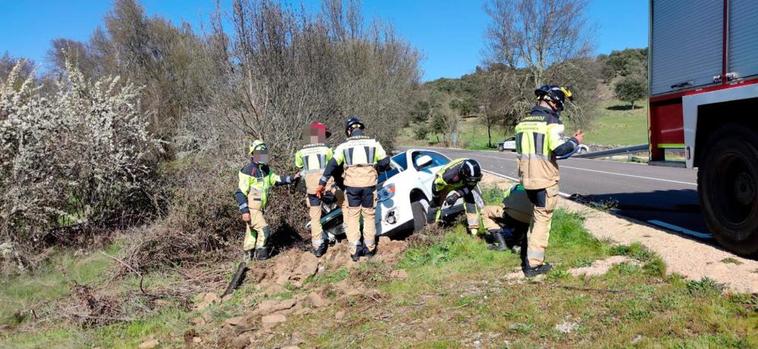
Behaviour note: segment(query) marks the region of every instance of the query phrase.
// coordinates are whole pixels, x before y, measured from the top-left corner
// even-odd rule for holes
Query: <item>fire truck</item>
[[[687,168],[698,168],[698,193],[706,224],[716,240],[727,249],[743,256],[758,256],[758,0],[650,0],[649,71],[649,147],[651,164],[673,161],[672,149],[678,149]]]

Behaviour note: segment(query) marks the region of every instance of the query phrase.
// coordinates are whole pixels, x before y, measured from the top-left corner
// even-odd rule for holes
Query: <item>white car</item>
[[[380,172],[377,186],[376,225],[377,235],[390,235],[402,232],[419,231],[432,221],[436,213],[436,209],[431,207],[433,182],[436,174],[442,167],[452,161],[447,157],[435,151],[418,149],[412,149],[395,155],[391,159],[391,170]],[[331,242],[335,241],[336,237],[344,234],[341,210],[333,203],[328,209],[324,209],[321,221],[324,230]],[[452,217],[463,211],[462,198],[455,205],[442,208],[442,218]],[[306,223],[306,229],[310,229],[310,223]]]
[[[432,186],[436,173],[445,165],[452,161],[447,157],[435,151],[419,149],[413,149],[394,155],[391,159],[392,170],[380,173],[377,187],[376,224],[378,235],[384,235],[402,231],[418,231],[431,221],[436,212],[431,212]],[[458,214],[462,210],[462,199],[455,205],[448,208],[443,208],[442,217]]]
[[[516,151],[516,147],[515,136],[507,138],[503,141],[498,143],[498,150],[502,152],[503,151],[508,150],[514,152]],[[585,144],[580,144],[578,150],[574,154],[579,154],[589,152],[589,147]],[[565,141],[568,138],[564,138]]]

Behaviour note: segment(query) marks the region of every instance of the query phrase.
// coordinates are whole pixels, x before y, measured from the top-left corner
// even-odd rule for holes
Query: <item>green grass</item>
[[[589,144],[602,145],[634,145],[647,143],[647,103],[644,101],[639,101],[634,110],[623,110],[627,105],[619,100],[611,99],[612,100],[601,101],[594,111],[595,115],[593,120],[589,127],[584,130],[585,134],[585,142]],[[569,120],[566,127],[567,133],[573,132],[574,128]]]
[[[106,277],[106,270],[114,263],[112,259],[101,253],[94,252],[83,257],[77,256],[70,252],[62,252],[54,255],[49,262],[31,274],[11,277],[0,284],[0,325],[14,326],[31,315],[30,311],[33,309],[38,312],[48,311],[48,303],[69,295],[72,287],[75,283],[87,284],[101,280]],[[106,251],[110,254],[118,252],[118,247],[114,245]]]
[[[345,280],[359,281],[379,290],[377,297],[340,298],[334,293],[326,293],[332,304],[316,312],[301,316],[289,315],[288,320],[266,337],[265,347],[280,347],[289,343],[291,334],[297,332],[304,341],[299,347],[339,348],[357,346],[388,348],[510,347],[519,348],[546,347],[583,347],[748,348],[757,346],[758,298],[752,295],[722,295],[722,286],[709,279],[687,280],[677,275],[665,276],[665,266],[660,258],[640,244],[613,246],[594,238],[583,226],[583,216],[558,210],[554,216],[546,259],[556,267],[544,279],[515,281],[507,276],[511,273],[519,274],[520,258],[512,253],[491,251],[482,240],[468,236],[462,224],[454,225],[434,243],[412,245],[395,266],[373,261],[362,263],[355,269],[341,268],[309,278],[304,289],[287,288],[276,294],[262,294],[253,283],[245,283],[228,301],[208,307],[210,319],[204,331],[220,328],[224,320],[247,312],[262,300],[296,298],[312,290]],[[189,320],[201,313],[173,306],[131,322],[93,328],[83,328],[61,322],[30,332],[0,334],[0,348],[77,347],[134,348],[149,337],[157,338],[164,347],[183,347],[183,333],[192,327]],[[46,290],[30,284],[65,285],[70,279],[56,277],[57,269],[51,268],[47,272],[12,280],[13,287],[5,283],[1,290],[4,299],[9,295],[20,301],[28,297],[11,288],[25,288],[28,293],[41,292],[36,301],[66,296],[66,289],[60,285]],[[57,257],[63,265],[76,269],[81,282],[99,280],[111,261],[94,254],[78,259],[66,254]],[[567,271],[612,255],[623,255],[638,260],[641,265],[617,264],[605,275],[592,277],[574,277]],[[150,275],[146,280],[151,287],[174,277],[170,270]],[[387,276],[394,267],[407,271],[408,278],[397,280]],[[497,191],[485,189],[485,197],[497,198]],[[334,319],[338,310],[347,313],[341,322]],[[567,325],[572,330],[566,333],[559,331],[556,326]],[[132,278],[126,284],[136,287]]]
[[[493,148],[488,147],[487,127],[477,118],[467,118],[462,120],[459,125],[459,142],[458,147],[467,149],[478,150],[494,149],[498,143],[507,137],[509,133],[501,127],[497,126],[492,126],[492,142]],[[413,125],[400,130],[396,143],[400,145],[411,146],[444,146],[445,138],[443,134],[429,133],[426,138],[422,140],[418,140],[414,138],[413,129]]]
[[[627,104],[616,99],[609,100],[601,101],[593,111],[594,117],[590,125],[584,129],[586,143],[597,145],[634,145],[647,143],[647,103],[639,100],[634,110],[627,110]],[[476,118],[469,118],[461,121],[459,128],[460,136],[460,142],[459,147],[467,149],[478,150],[488,149],[487,144],[487,130],[483,123]],[[413,126],[400,130],[396,143],[400,145],[413,146],[444,145],[444,136],[440,134],[430,134],[423,140],[416,140],[413,136]],[[511,134],[501,127],[492,127],[492,141],[494,146]],[[566,124],[566,135],[570,136],[575,129],[570,120],[563,120]]]

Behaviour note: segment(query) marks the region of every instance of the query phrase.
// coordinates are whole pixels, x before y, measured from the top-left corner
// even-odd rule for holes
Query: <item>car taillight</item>
[[[393,197],[396,189],[395,184],[388,184],[383,187],[378,191],[377,196],[377,200],[380,201],[384,201],[389,199]]]

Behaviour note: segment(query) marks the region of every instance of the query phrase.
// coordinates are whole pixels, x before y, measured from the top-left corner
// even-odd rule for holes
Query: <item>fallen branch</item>
[[[144,286],[143,288],[144,275],[135,269],[130,265],[122,260],[114,256],[108,254],[102,251],[100,251],[100,253],[118,262],[125,267],[140,277],[140,281],[139,286],[142,293],[146,295],[149,295],[149,293],[145,291]]]

